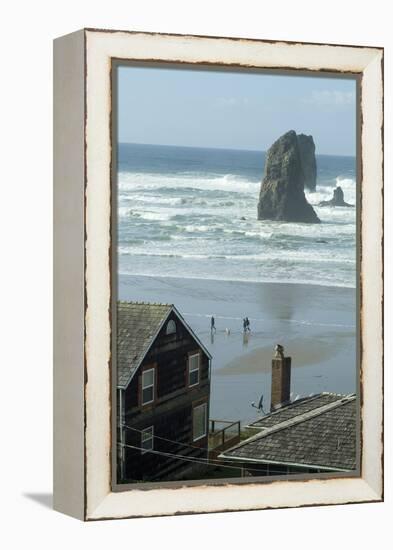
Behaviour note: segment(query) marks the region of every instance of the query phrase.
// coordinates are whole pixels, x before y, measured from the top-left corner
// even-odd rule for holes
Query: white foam
[[[188,173],[169,175],[165,175],[150,173],[138,173],[120,172],[118,176],[118,187],[120,191],[126,191],[151,190],[163,188],[181,189],[182,188],[216,191],[223,191],[247,193],[258,193],[260,184],[231,174],[223,175],[195,175],[195,173]]]
[[[142,275],[194,277],[256,282],[270,281],[354,287],[356,269],[355,254],[356,208],[317,207],[320,201],[331,199],[336,185],[342,186],[346,202],[354,204],[356,196],[356,183],[354,179],[339,176],[328,186],[318,185],[316,193],[305,193],[323,223],[315,224],[287,223],[256,220],[256,209],[260,184],[234,175],[192,174],[161,175],[157,174],[131,174],[122,172],[119,179],[119,222],[123,237],[119,244],[119,267],[122,272]]]
[[[356,260],[355,256],[349,257],[344,251],[340,250],[334,253],[330,250],[316,255],[314,251],[286,251],[284,256],[281,251],[274,251],[270,250],[266,253],[252,254],[239,254],[221,253],[217,251],[216,253],[201,253],[201,247],[196,247],[191,251],[185,251],[180,248],[174,249],[171,247],[166,250],[161,242],[159,246],[141,249],[139,246],[120,246],[118,251],[122,254],[154,257],[167,257],[191,259],[207,259],[230,260],[239,263],[240,266],[250,262],[255,262],[264,263],[277,261],[283,264],[295,262],[298,264],[322,264],[329,263],[353,265]]]
[[[308,201],[314,206],[317,206],[320,202],[325,201],[332,199],[334,189],[339,186],[343,189],[344,195],[344,200],[351,204],[356,204],[356,180],[349,178],[343,178],[339,176],[335,179],[335,184],[330,186],[324,185],[317,185],[316,192],[305,191],[306,197]]]
[[[334,280],[320,278],[306,277],[281,277],[277,278],[264,276],[262,277],[230,276],[223,276],[222,273],[214,274],[214,280],[229,282],[267,283],[297,284],[334,287],[354,289],[356,288],[353,282],[344,281],[336,277]],[[128,269],[124,266],[120,266],[118,271],[119,275],[131,275],[147,277],[158,277],[163,276],[166,278],[180,278],[178,273],[164,273],[153,275],[145,269]],[[182,272],[180,276],[185,279],[206,280],[212,280],[212,274],[201,275],[193,273]]]

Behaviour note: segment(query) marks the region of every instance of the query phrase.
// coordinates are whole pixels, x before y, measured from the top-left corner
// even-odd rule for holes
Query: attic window
[[[166,335],[175,334],[176,332],[176,324],[174,320],[170,320],[167,324],[166,329]]]

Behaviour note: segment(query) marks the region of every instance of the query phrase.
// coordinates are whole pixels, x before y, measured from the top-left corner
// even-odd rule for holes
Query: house
[[[129,302],[117,302],[117,430],[118,451],[117,470],[118,482],[171,480],[200,474],[207,459],[210,386],[210,354],[173,305]]]
[[[240,465],[248,475],[282,475],[299,473],[350,472],[356,470],[357,460],[357,400],[355,395],[341,395],[334,393],[321,393],[290,402],[290,378],[291,358],[285,357],[282,348],[272,361],[272,386],[271,411],[246,427],[249,433],[255,431],[254,435],[220,454],[218,458]]]

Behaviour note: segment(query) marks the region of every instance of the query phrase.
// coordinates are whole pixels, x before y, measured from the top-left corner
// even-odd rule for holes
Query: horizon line
[[[152,143],[148,143],[130,142],[117,140],[117,145],[137,145],[148,146],[169,147],[173,147],[195,149],[209,149],[216,150],[239,151],[245,151],[252,152],[267,153],[267,149],[255,149],[243,148],[223,147],[217,146],[213,147],[209,147],[200,145],[188,145],[170,144]],[[345,157],[356,158],[356,154],[347,154],[325,153],[319,153],[315,152],[316,156],[328,156]]]

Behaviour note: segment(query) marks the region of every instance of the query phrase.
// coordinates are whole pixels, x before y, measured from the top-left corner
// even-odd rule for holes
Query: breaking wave
[[[356,205],[356,182],[352,168],[343,171],[338,157],[324,158],[326,175],[319,178],[315,192],[306,192],[307,199],[314,207],[322,223],[315,225],[261,221],[255,219],[260,183],[259,172],[242,174],[222,173],[212,170],[187,170],[164,173],[120,169],[118,176],[119,271],[123,273],[248,281],[308,282],[325,285],[355,287],[356,280],[356,208],[319,207],[319,202],[331,199],[336,186],[342,186],[346,202]]]

